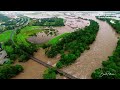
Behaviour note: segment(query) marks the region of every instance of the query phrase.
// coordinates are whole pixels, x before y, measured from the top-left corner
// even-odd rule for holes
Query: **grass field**
[[[6,31],[0,34],[0,42],[5,42],[9,40],[12,32],[14,30],[10,30]],[[6,46],[2,45],[2,49],[3,48],[7,51],[9,52],[12,51],[12,47],[10,46]]]
[[[27,46],[29,46],[29,43],[25,40],[30,37],[30,35],[36,34],[36,33],[44,31],[42,30],[41,30],[39,26],[28,26],[22,29],[21,30],[19,34],[18,35],[14,35],[15,37],[14,38],[18,45],[19,44],[23,44]],[[10,36],[12,32],[12,30],[8,30],[10,31],[6,31],[1,34],[0,35],[0,42],[4,42],[10,39]],[[48,41],[47,44],[50,44],[55,45],[58,41],[58,40],[66,35],[70,34],[69,33],[66,33],[62,34],[58,36],[57,36],[54,38]],[[10,49],[7,47],[5,47],[9,49],[8,50]]]
[[[59,40],[61,38],[69,34],[70,33],[65,33],[60,35],[59,35],[52,39],[47,42],[47,44],[50,44],[55,45]]]
[[[39,32],[43,32],[42,31],[40,28],[40,26],[28,26],[26,27],[22,29],[21,29],[20,33],[16,36],[16,40],[18,44],[22,44],[21,43],[28,46],[30,44],[25,40],[29,37],[31,37],[29,36],[37,33]]]
[[[0,34],[0,42],[4,42],[10,39],[10,36],[12,32],[12,30],[7,30],[9,31],[6,31]]]
[[[17,41],[18,44],[22,44],[21,43],[28,46],[29,44],[26,40],[29,36],[37,33],[42,31],[40,28],[40,26],[28,26],[22,29],[21,30],[19,34],[17,35],[13,35],[15,36],[14,40]],[[0,42],[4,42],[10,39],[10,36],[13,30],[10,30],[6,31],[0,34]],[[9,49],[7,46],[8,50],[9,50]]]
[[[40,30],[40,26],[26,26],[25,28],[21,29],[21,33],[32,32],[30,31],[36,30]]]

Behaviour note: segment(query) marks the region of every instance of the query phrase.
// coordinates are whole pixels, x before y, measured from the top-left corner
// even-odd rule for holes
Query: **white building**
[[[5,58],[7,55],[6,51],[4,50],[0,52],[0,64],[2,64],[6,61],[9,59]]]

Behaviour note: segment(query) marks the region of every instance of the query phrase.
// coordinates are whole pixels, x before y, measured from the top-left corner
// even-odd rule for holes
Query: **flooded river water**
[[[68,32],[73,32],[75,29],[80,28],[84,28],[85,26],[89,26],[90,22],[89,24],[89,21],[78,18],[72,17],[68,16],[70,17],[66,17],[65,22],[65,26],[58,27],[54,27],[52,28],[58,31],[58,35]],[[36,36],[29,37],[28,40],[28,41],[33,43],[38,44],[44,43],[53,38],[57,36],[54,35],[50,36],[52,35],[48,35],[44,33],[39,32],[41,33],[36,34]]]
[[[44,72],[47,68],[40,64],[30,59],[29,61],[25,62],[17,62],[14,64],[19,64],[23,66],[24,70],[25,71],[16,76],[11,79],[43,79],[43,77],[42,77]],[[53,58],[48,58],[45,54],[45,50],[41,48],[42,49],[39,49],[35,54],[34,52],[34,57],[39,59],[40,60],[44,61],[45,62],[48,64],[55,66],[53,65],[60,59],[58,58],[59,54],[57,57]]]
[[[91,79],[91,73],[96,69],[102,66],[102,64],[101,64],[103,60],[107,60],[108,58],[108,56],[112,55],[113,50],[116,48],[117,42],[118,38],[117,40],[117,35],[111,26],[110,26],[105,22],[94,19],[99,23],[100,27],[100,28],[97,35],[96,39],[93,44],[90,45],[90,50],[87,50],[83,53],[81,55],[76,61],[75,63],[65,68],[63,68],[63,72],[64,71],[72,75],[73,75],[78,78],[83,79]]]
[[[106,22],[100,21],[90,17],[90,18],[95,20],[99,23],[100,27],[100,28],[97,35],[96,39],[93,44],[90,45],[90,50],[87,50],[83,53],[81,55],[76,61],[76,62],[71,65],[64,68],[62,70],[72,75],[73,75],[78,78],[82,79],[91,79],[91,73],[96,69],[102,66],[101,64],[103,60],[107,60],[108,56],[112,55],[112,53],[115,48],[117,44],[117,35],[114,30],[113,30],[111,26],[109,26]],[[42,75],[46,67],[43,66],[31,60],[28,61],[24,63],[17,63],[20,64],[24,67],[24,72],[21,73],[12,79],[42,79]],[[59,60],[59,56],[56,57],[51,59],[52,58],[47,58],[44,53],[45,51],[43,49],[39,49],[37,53],[34,54],[35,57],[41,60],[42,60],[47,63],[53,65]],[[64,77],[57,77],[58,79]],[[86,17],[89,18],[89,16]],[[60,28],[59,30],[61,30]]]

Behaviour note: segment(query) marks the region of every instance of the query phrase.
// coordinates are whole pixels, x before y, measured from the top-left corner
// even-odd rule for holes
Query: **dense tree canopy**
[[[1,22],[5,22],[9,20],[10,20],[10,18],[2,14],[0,14],[0,20]]]
[[[74,62],[81,54],[84,50],[89,49],[89,45],[93,43],[92,42],[95,40],[98,30],[99,30],[99,26],[98,23],[92,20],[90,20],[90,26],[87,26],[83,29],[78,29],[74,32],[73,32],[68,35],[64,37],[58,42],[56,43],[58,44],[53,45],[52,44],[50,48],[46,53],[46,55],[51,58],[56,56],[59,53],[63,54],[61,56],[61,58],[59,62],[58,62],[56,66],[60,68],[64,66],[66,66]],[[63,53],[65,52],[68,52],[68,54]]]
[[[45,71],[43,75],[43,78],[46,79],[56,79],[56,73],[57,73],[55,68],[49,68],[46,70]]]
[[[6,65],[0,66],[0,79],[10,79],[12,77],[16,76],[18,74],[23,71],[23,67],[20,65],[16,65],[14,66],[7,64]]]
[[[54,18],[45,18],[39,19],[35,21],[34,22],[32,25],[39,26],[64,26],[64,20],[62,18],[58,18],[52,17]]]

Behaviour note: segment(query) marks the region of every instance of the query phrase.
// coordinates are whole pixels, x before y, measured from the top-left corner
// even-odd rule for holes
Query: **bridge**
[[[48,68],[53,68],[53,66],[46,63],[41,60],[38,59],[32,56],[23,50],[21,49],[23,51],[29,55],[32,60]],[[59,69],[56,69],[56,71],[60,74],[61,74],[70,79],[77,79],[77,78]],[[17,47],[18,47],[16,43],[14,41],[13,37],[17,29],[13,30],[13,32],[11,34],[10,38],[13,44]]]

